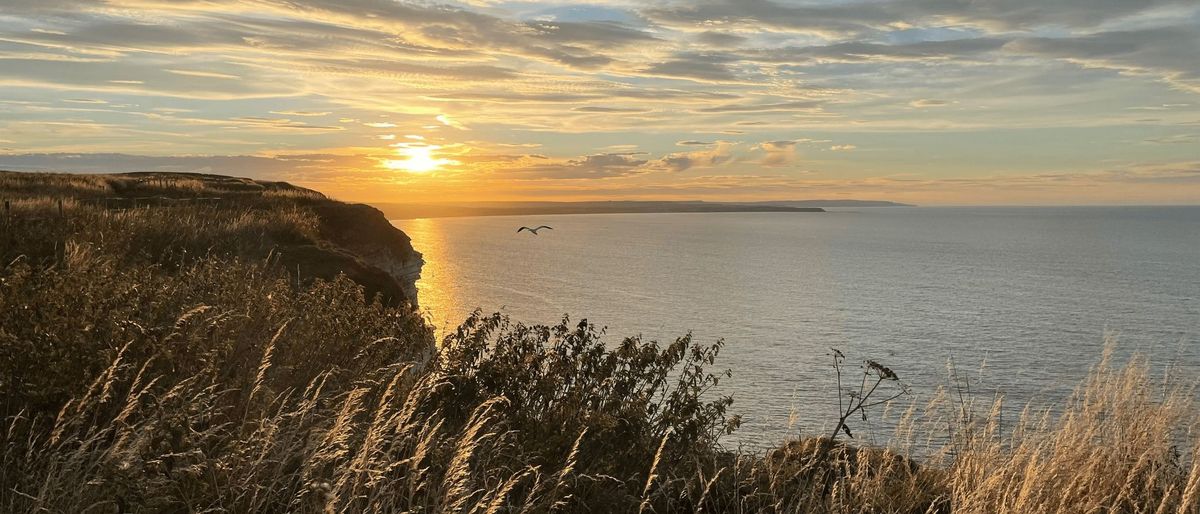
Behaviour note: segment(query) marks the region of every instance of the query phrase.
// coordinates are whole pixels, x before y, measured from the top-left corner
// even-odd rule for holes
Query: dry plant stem
[[[909,393],[907,387],[902,384],[891,370],[878,364],[874,361],[865,361],[863,375],[858,391],[846,394],[847,400],[843,401],[842,374],[841,366],[845,356],[838,349],[831,349],[837,383],[839,410],[839,419],[829,437],[831,441],[835,439],[843,432],[848,436],[854,438],[846,422],[852,415],[859,413],[866,420],[866,409],[893,401]],[[887,398],[879,400],[871,401],[872,397],[878,388],[885,380],[897,382],[900,386],[900,390]],[[868,390],[867,384],[871,376],[875,376],[875,381]]]

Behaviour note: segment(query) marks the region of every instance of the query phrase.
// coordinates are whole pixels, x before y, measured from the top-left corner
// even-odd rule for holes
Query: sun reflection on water
[[[418,296],[422,313],[436,329],[439,338],[452,329],[455,320],[445,319],[446,313],[457,312],[456,307],[462,301],[457,295],[458,288],[455,282],[455,264],[448,254],[447,243],[443,226],[434,220],[422,218],[402,221],[394,223],[410,236],[416,250],[422,253],[424,262],[420,278],[417,282]]]

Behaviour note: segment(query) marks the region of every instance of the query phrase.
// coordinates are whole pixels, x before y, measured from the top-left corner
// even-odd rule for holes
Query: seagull
[[[535,228],[532,228],[525,226],[520,227],[517,231],[517,233],[527,230],[533,234],[538,236],[538,231],[542,229],[548,229],[553,230],[553,227],[542,225]]]

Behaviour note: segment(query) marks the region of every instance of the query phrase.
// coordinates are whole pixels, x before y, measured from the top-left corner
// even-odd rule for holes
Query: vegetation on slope
[[[330,200],[317,192],[285,184],[211,175],[146,173],[110,175],[27,174],[0,171],[0,192],[4,197],[4,230],[0,244],[0,261],[8,263],[19,256],[38,266],[63,260],[69,242],[75,251],[96,252],[126,267],[156,265],[174,269],[210,257],[270,261],[288,269],[302,281],[344,275],[390,304],[416,303],[415,283],[422,261],[405,234],[393,228],[382,213],[366,205],[353,205]]]
[[[1058,418],[1033,413],[1002,428],[997,407],[946,396],[910,413],[889,449],[859,448],[824,438],[787,442],[763,455],[723,451],[718,440],[737,425],[728,400],[710,391],[727,373],[710,373],[722,345],[697,345],[688,336],[664,345],[630,338],[608,346],[587,322],[532,327],[477,313],[435,347],[431,330],[414,310],[351,272],[316,274],[282,260],[289,248],[310,246],[363,266],[362,241],[336,242],[325,227],[348,210],[309,191],[234,180],[230,190],[217,177],[0,175],[0,195],[11,204],[0,230],[0,510],[7,512],[932,512],[1002,513],[1200,512],[1200,484],[1195,433],[1199,418],[1193,390],[1149,378],[1145,362],[1115,368],[1105,359]],[[122,191],[156,189],[159,198],[207,197],[223,200],[117,202],[111,197],[150,197]],[[920,446],[922,465],[907,457]]]

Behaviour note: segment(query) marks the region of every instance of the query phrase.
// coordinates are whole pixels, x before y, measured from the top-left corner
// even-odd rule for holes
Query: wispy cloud
[[[505,174],[526,178],[551,179],[591,179],[621,177],[644,173],[644,165],[648,162],[637,153],[608,153],[589,155],[579,158],[553,162],[541,162],[507,169]]]
[[[1088,184],[1089,190],[1143,182],[1188,181],[1192,174],[1140,168],[1148,163],[1191,162],[1200,115],[1200,7],[1192,0],[1125,2],[1007,0],[999,2],[734,0],[603,2],[602,17],[576,16],[560,2],[428,2],[342,0],[7,0],[0,26],[0,125],[7,162],[90,171],[166,167],[273,173],[282,179],[318,181],[364,194],[413,195],[478,188],[479,194],[575,194],[592,187],[607,194],[662,195],[693,191],[734,196],[801,184],[906,190],[927,183],[966,194],[983,195],[977,184],[1080,195],[1064,184]],[[447,154],[443,168],[423,179],[380,168],[400,135],[416,136]],[[322,166],[284,159],[281,155],[322,155]],[[1071,131],[1071,137],[1049,137],[1046,131]],[[968,150],[996,158],[962,158]],[[1014,157],[1032,152],[1043,159]]]

